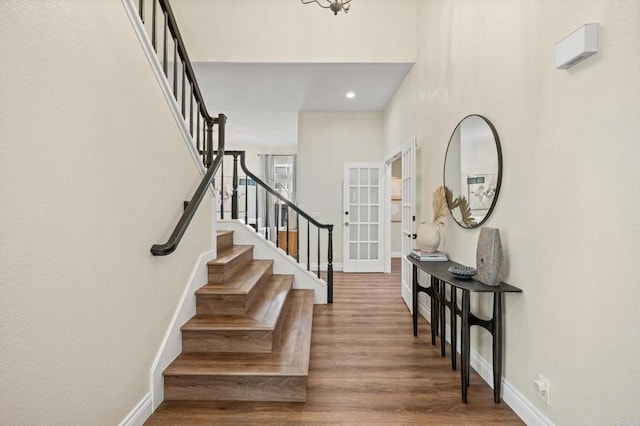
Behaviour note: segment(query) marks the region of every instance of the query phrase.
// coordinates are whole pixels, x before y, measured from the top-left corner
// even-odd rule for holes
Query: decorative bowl
[[[447,270],[451,273],[458,279],[469,279],[473,277],[477,272],[476,268],[465,266],[452,266]]]

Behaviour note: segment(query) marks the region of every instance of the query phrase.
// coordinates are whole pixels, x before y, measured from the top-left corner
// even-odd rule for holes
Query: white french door
[[[343,212],[343,272],[384,272],[384,244],[383,212],[381,207],[384,191],[384,163],[345,163],[344,169]]]
[[[401,283],[401,291],[403,299],[411,312],[413,308],[412,298],[412,264],[407,260],[407,256],[414,247],[415,221],[415,212],[416,154],[416,143],[414,137],[411,142],[404,147],[401,154],[402,172],[402,215],[401,219],[402,237]]]

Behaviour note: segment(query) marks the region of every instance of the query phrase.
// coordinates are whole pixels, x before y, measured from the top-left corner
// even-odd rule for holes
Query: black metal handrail
[[[150,252],[154,255],[167,255],[175,251],[203,198],[213,181],[216,173],[223,161],[224,155],[217,155],[213,163],[210,165],[208,170],[185,209],[180,219],[173,232],[166,243],[153,245]],[[218,136],[219,146],[223,154],[224,150],[224,139],[226,118],[222,113],[215,121],[218,126],[219,135]],[[211,131],[208,129],[208,137],[211,138]],[[208,146],[213,146],[209,142]]]
[[[213,180],[216,172],[223,162],[224,154],[225,130],[226,117],[222,114],[212,117],[208,112],[174,15],[168,0],[151,0],[151,21],[150,36],[152,46],[158,58],[167,81],[171,86],[172,93],[184,120],[188,123],[190,135],[196,151],[200,155],[204,167],[208,169],[193,196],[186,206],[184,211],[173,232],[166,243],[153,245],[150,252],[154,255],[167,255],[175,251]],[[213,127],[218,124],[218,144],[217,149],[218,155],[213,160]],[[162,12],[162,26],[159,33],[162,38],[162,51],[158,52],[158,5]],[[144,27],[145,21],[145,4],[148,0],[138,0],[138,14]],[[171,70],[169,66],[169,39],[173,47]],[[190,92],[187,97],[187,83]]]
[[[250,178],[268,194],[287,207],[287,217],[289,217],[288,208],[297,213],[296,222],[299,226],[300,217],[307,221],[307,255],[306,270],[311,271],[310,256],[310,245],[311,237],[310,226],[312,225],[318,230],[317,265],[316,275],[320,278],[320,256],[321,250],[320,243],[321,239],[320,230],[327,230],[327,302],[332,303],[333,299],[333,231],[334,225],[320,223],[277,190],[266,183],[248,169],[245,160],[245,151],[228,150],[223,153],[228,156],[233,156],[233,167],[231,205],[231,219],[239,219],[238,184],[239,179],[236,160],[240,159],[240,166],[245,175],[245,194],[244,223],[248,224],[248,186],[248,178]],[[284,249],[285,253],[290,254],[289,239],[290,232],[288,219],[286,226]],[[255,208],[256,220],[253,228],[259,233],[258,214],[258,192],[256,190]],[[299,233],[296,233],[296,247],[295,260],[300,263]],[[265,238],[269,240],[269,218],[265,217]],[[221,204],[220,208],[221,218],[224,219],[224,196],[221,196]],[[224,176],[221,176],[219,189],[222,195],[224,188]],[[275,232],[275,243],[278,247],[279,232]],[[275,224],[277,231],[279,218],[275,217]],[[267,199],[264,204],[269,204]]]
[[[173,96],[189,129],[196,151],[201,156],[204,166],[208,169],[192,198],[186,205],[183,213],[173,232],[166,243],[152,245],[151,252],[155,255],[168,255],[176,249],[206,192],[213,182],[218,169],[223,168],[225,127],[226,117],[222,114],[215,118],[209,115],[175,18],[168,0],[151,0],[151,17],[150,40],[153,48],[157,55],[166,78],[170,85]],[[300,216],[307,221],[307,270],[311,271],[310,258],[311,224],[318,229],[317,266],[317,276],[320,277],[321,230],[327,230],[327,301],[332,304],[333,298],[333,225],[321,224],[277,191],[248,170],[245,163],[245,151],[230,151],[229,154],[234,156],[234,173],[233,177],[232,218],[238,218],[238,188],[237,158],[240,156],[242,171],[258,185],[265,190],[266,204],[270,195],[286,206],[287,218],[291,209],[297,214],[295,223],[299,224]],[[158,4],[162,10],[163,24],[161,29],[162,51],[158,52]],[[214,161],[213,136],[212,129],[215,124],[219,126],[217,154]],[[145,24],[145,4],[150,0],[139,0],[138,11],[141,22]],[[173,44],[173,52],[172,67],[169,69],[169,36]],[[289,223],[287,219],[285,252],[289,254]],[[245,224],[247,221],[247,210],[248,199],[245,199]],[[299,243],[297,245],[295,259],[299,262]],[[278,236],[279,232],[275,232],[276,246],[278,246]],[[258,209],[257,190],[256,192],[256,217]],[[276,231],[279,219],[276,212]],[[187,101],[187,83],[189,87],[189,93]],[[299,235],[296,231],[297,244],[299,241]],[[220,214],[224,217],[224,206]],[[265,236],[268,240],[268,228],[267,228]],[[259,229],[257,222],[255,228]]]

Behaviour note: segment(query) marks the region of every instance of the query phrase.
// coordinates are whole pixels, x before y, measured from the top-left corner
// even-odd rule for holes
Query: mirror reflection
[[[485,117],[478,115],[469,115],[459,122],[450,138],[445,160],[444,175],[444,183],[448,207],[455,221],[464,228],[473,228],[479,226],[487,220],[495,205],[500,187],[501,179],[502,160],[501,149],[498,135],[494,127]]]

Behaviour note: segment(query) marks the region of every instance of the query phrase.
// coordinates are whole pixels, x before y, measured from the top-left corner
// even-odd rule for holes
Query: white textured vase
[[[421,224],[418,230],[416,240],[417,245],[422,251],[427,252],[436,252],[441,240],[438,226],[432,223],[425,222]]]

